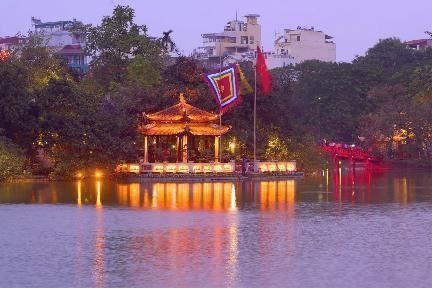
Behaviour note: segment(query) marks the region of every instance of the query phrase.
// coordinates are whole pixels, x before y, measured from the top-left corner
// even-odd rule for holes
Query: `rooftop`
[[[219,115],[205,111],[186,103],[183,95],[180,95],[180,99],[179,103],[161,111],[155,113],[149,114],[144,113],[144,118],[151,121],[171,123],[173,122],[182,123],[188,122],[203,123],[212,122],[218,119]]]
[[[80,44],[72,44],[70,45],[66,45],[60,50],[55,54],[59,54],[62,55],[75,54],[80,54],[84,53],[84,50]]]

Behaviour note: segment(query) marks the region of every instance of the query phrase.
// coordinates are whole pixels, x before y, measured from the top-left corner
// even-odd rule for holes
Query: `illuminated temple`
[[[182,172],[180,170],[184,170],[190,172],[201,169],[214,170],[212,165],[190,167],[184,163],[218,163],[220,158],[220,138],[230,130],[231,126],[223,126],[219,125],[219,115],[199,109],[185,102],[184,95],[180,95],[179,103],[175,105],[158,112],[150,114],[143,113],[146,124],[141,125],[139,130],[144,136],[144,163],[165,163],[165,166],[170,166],[171,170],[178,170],[173,172]],[[154,170],[169,169],[169,167],[156,167],[151,165],[147,168]],[[217,169],[223,169],[223,167],[217,167]]]
[[[144,157],[139,163],[121,164],[117,166],[116,172],[140,174],[221,174],[237,174],[235,161],[221,163],[221,137],[231,130],[231,126],[220,125],[219,115],[202,110],[187,103],[181,93],[179,103],[161,111],[148,114],[143,112],[144,123],[139,126],[139,132],[144,136]],[[253,173],[290,173],[296,171],[296,161],[278,162],[257,162],[253,166]]]

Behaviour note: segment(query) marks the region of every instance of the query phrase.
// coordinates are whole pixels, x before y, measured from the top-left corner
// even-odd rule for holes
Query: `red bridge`
[[[324,153],[331,155],[335,165],[337,161],[337,168],[339,160],[343,159],[347,159],[353,164],[356,162],[371,162],[376,163],[381,162],[381,159],[372,155],[371,153],[367,152],[360,148],[352,147],[345,147],[341,144],[331,145],[333,146],[325,145],[319,146]]]

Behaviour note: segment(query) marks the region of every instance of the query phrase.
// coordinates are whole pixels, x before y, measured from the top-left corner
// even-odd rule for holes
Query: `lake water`
[[[355,174],[343,171],[341,176],[324,173],[318,177],[301,180],[230,183],[116,183],[105,181],[25,184],[0,184],[0,287],[432,287],[432,174],[422,172],[375,173],[357,170]]]

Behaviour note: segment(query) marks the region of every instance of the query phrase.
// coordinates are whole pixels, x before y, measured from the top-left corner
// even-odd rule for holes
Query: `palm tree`
[[[174,42],[171,37],[171,32],[172,34],[173,30],[170,30],[166,32],[163,32],[163,37],[159,39],[164,50],[168,52],[174,52],[178,54],[179,54],[179,52]]]

